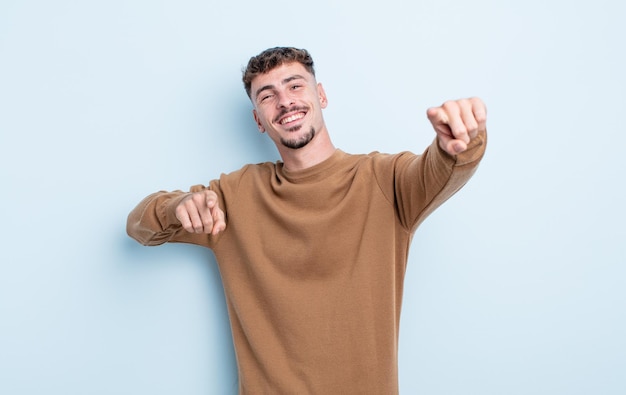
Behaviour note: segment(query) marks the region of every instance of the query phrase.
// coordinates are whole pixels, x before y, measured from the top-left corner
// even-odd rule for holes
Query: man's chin
[[[305,147],[308,143],[312,141],[315,136],[315,131],[312,127],[308,134],[306,134],[296,139],[281,139],[282,145],[288,148],[296,150]]]

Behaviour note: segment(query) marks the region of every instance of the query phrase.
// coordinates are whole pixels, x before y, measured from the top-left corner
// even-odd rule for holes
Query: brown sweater
[[[216,192],[227,218],[226,230],[217,236],[190,234],[183,230],[175,217],[174,208],[186,194],[180,191],[155,193],[143,200],[129,215],[127,228],[128,234],[146,246],[178,241],[212,248],[218,263],[224,286],[237,358],[241,394],[394,394],[398,392],[397,349],[404,276],[409,247],[414,230],[425,217],[463,186],[473,173],[484,153],[486,134],[482,132],[464,153],[456,157],[449,156],[434,143],[420,156],[411,153],[350,155],[338,150],[326,161],[304,171],[288,172],[280,162],[249,165],[211,182],[209,187]],[[205,188],[197,185],[192,191]]]

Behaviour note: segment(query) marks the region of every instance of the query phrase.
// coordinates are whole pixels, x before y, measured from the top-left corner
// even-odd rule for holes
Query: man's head
[[[315,80],[313,61],[309,53],[305,50],[293,48],[271,48],[250,59],[243,77],[244,85],[253,105],[253,116],[260,132],[267,134],[275,143],[284,157],[287,150],[298,150],[306,146],[311,147],[310,142],[315,141],[314,147],[321,143],[325,147],[330,146],[322,111],[327,105],[327,99],[322,85]]]
[[[295,62],[299,63],[311,74],[315,77],[314,64],[313,59],[307,50],[290,47],[274,47],[266,50],[255,56],[250,59],[246,68],[243,73],[243,81],[245,89],[251,99],[251,87],[253,79],[261,74],[265,74],[275,68],[284,64]]]

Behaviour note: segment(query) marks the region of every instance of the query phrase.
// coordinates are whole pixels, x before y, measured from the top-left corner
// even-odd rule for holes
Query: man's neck
[[[323,133],[318,135],[306,146],[299,149],[292,149],[285,147],[279,147],[279,152],[284,164],[284,168],[288,171],[297,171],[307,169],[320,163],[331,157],[336,150],[327,133]]]

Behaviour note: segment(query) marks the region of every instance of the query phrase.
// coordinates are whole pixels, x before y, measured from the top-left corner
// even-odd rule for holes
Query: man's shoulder
[[[251,163],[243,165],[241,168],[230,172],[222,173],[219,178],[220,183],[232,183],[234,182],[239,183],[242,179],[251,178],[262,179],[276,174],[278,167],[282,166],[282,162],[278,161],[276,162],[266,161],[268,162]]]
[[[270,161],[254,163],[249,163],[244,165],[240,168],[236,170],[222,174],[222,176],[231,176],[235,177],[240,176],[244,174],[250,173],[254,173],[275,172],[277,167],[282,166],[282,162],[278,161],[274,162]]]
[[[409,151],[403,151],[395,153],[389,153],[377,151],[373,151],[363,156],[363,160],[371,163],[377,166],[392,165],[402,161],[411,160],[419,156]]]
[[[368,153],[359,153],[355,154],[351,153],[345,153],[345,159],[349,161],[357,162],[380,161],[388,160],[392,160],[403,157],[413,157],[417,155],[409,151],[404,151],[392,153],[385,152],[379,151],[372,151]]]

